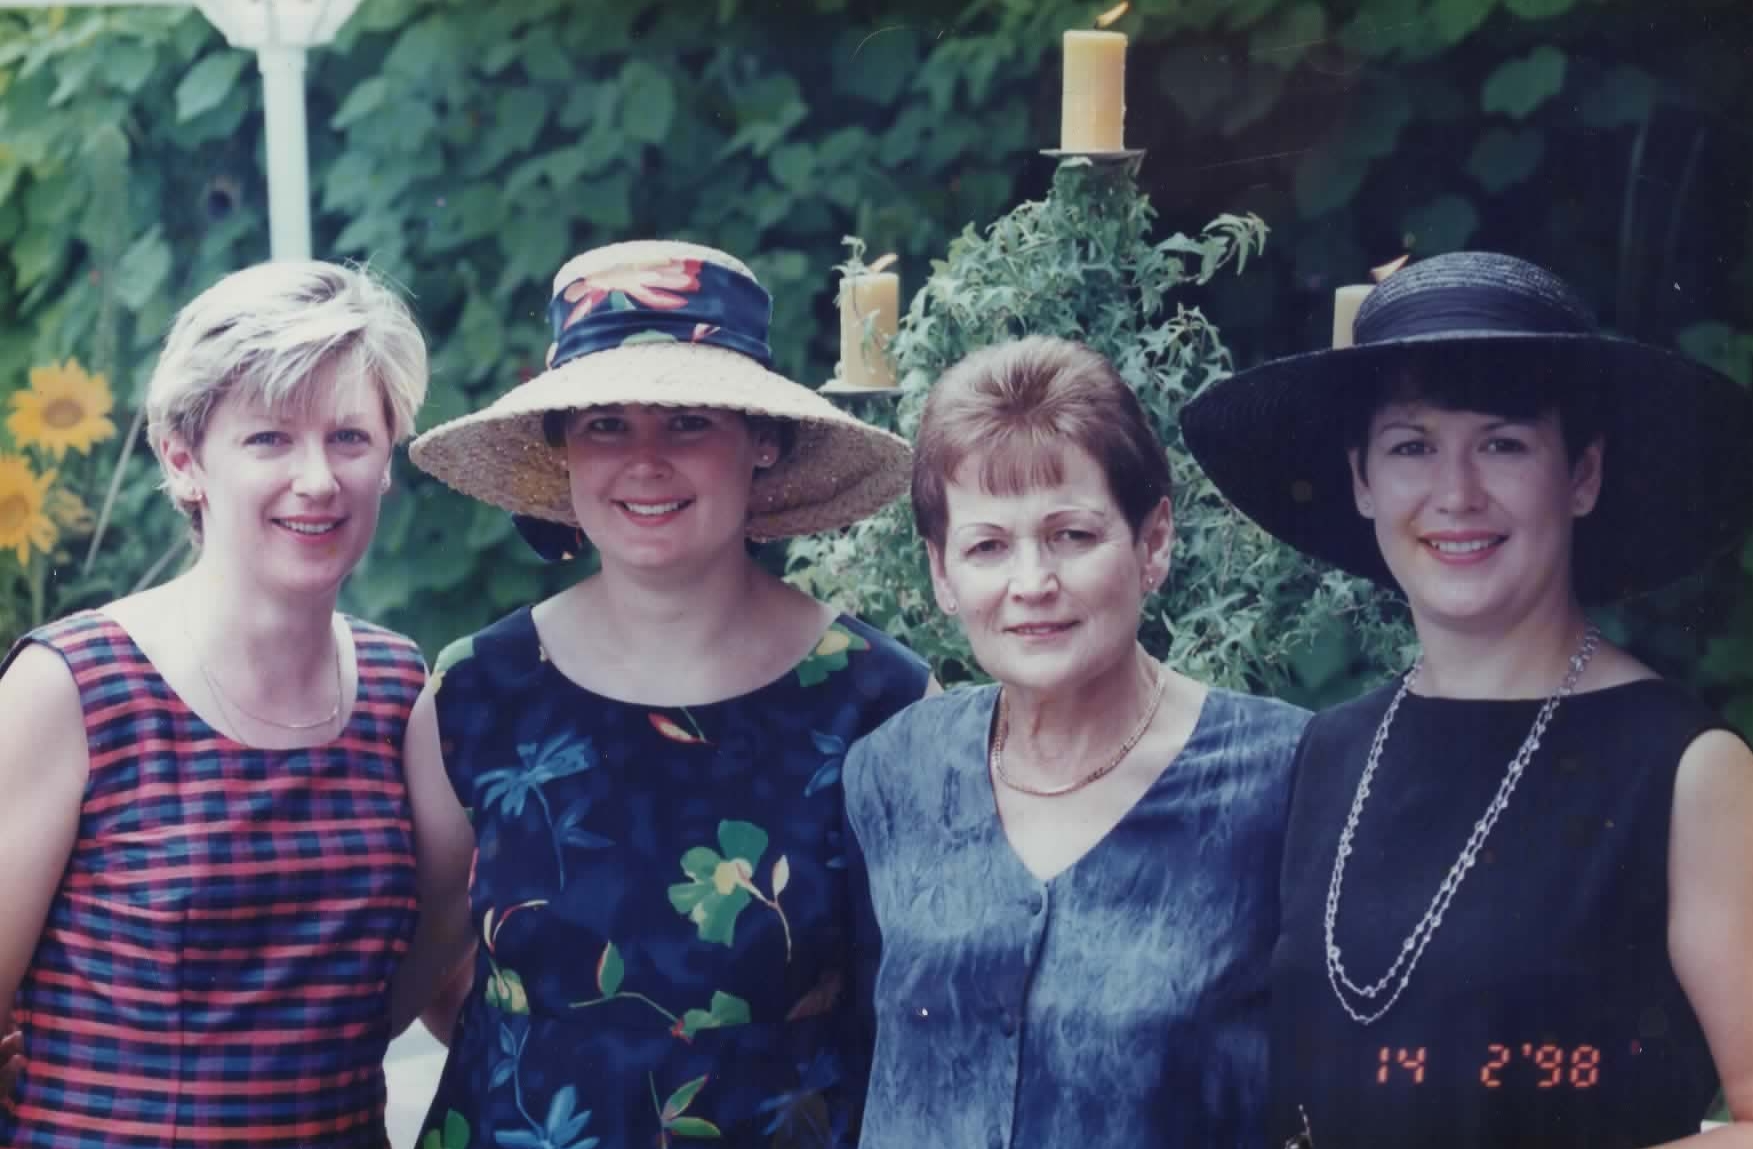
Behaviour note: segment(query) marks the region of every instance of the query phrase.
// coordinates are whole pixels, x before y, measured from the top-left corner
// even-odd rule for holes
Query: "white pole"
[[[271,251],[273,260],[309,260],[311,253],[305,89],[305,52],[303,48],[269,44],[256,50],[263,84]]]

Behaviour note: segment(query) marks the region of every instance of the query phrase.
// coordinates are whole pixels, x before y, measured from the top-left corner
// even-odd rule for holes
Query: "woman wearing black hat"
[[[1652,589],[1690,572],[1743,536],[1753,502],[1753,401],[1731,382],[1671,352],[1602,336],[1572,290],[1544,270],[1502,255],[1465,253],[1434,258],[1389,276],[1359,311],[1355,347],[1273,362],[1220,383],[1190,405],[1182,421],[1190,449],[1236,506],[1290,545],[1405,594],[1423,653],[1401,679],[1316,717],[1302,741],[1285,852],[1282,931],[1272,959],[1273,1145],[1644,1146],[1693,1134],[1720,1084],[1731,1109],[1753,1117],[1753,752],[1702,705],[1599,635],[1584,609]]]

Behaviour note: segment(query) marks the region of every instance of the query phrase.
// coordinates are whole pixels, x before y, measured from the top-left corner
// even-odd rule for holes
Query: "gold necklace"
[[[1141,719],[1110,760],[1095,770],[1062,786],[1050,788],[1036,787],[1016,780],[1007,773],[1003,764],[1003,749],[1007,739],[1009,718],[1007,696],[1001,687],[998,702],[998,715],[989,756],[993,773],[1011,789],[1035,797],[1051,798],[1071,794],[1084,788],[1109,774],[1119,766],[1147,731],[1165,695],[1168,675],[1162,666],[1151,659],[1155,672],[1152,696]]]
[[[222,689],[203,659],[185,620],[184,629],[200,672],[209,689],[224,710],[240,713],[259,723],[292,732],[302,732],[329,726],[339,717],[345,687],[339,640],[334,641],[336,691],[334,703],[329,713],[321,719],[302,722],[285,722],[257,714],[234,699]]]

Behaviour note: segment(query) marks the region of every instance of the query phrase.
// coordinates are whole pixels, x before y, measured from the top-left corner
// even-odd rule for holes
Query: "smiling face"
[[[246,571],[252,580],[290,594],[333,594],[365,553],[375,531],[381,498],[387,487],[392,447],[382,394],[374,385],[340,385],[330,365],[311,376],[297,398],[277,409],[230,392],[215,406],[198,447],[171,436],[160,447],[177,498],[199,503],[203,552],[229,570]]]
[[[1033,468],[1038,472],[1058,472],[1059,482],[1034,484],[1016,493],[997,493],[980,483],[985,463],[979,455],[965,459],[946,485],[947,526],[944,545],[928,544],[939,607],[959,614],[980,667],[1002,683],[1048,692],[1072,688],[1099,676],[1133,653],[1143,599],[1167,574],[1173,524],[1167,499],[1161,500],[1134,535],[1097,462],[1079,447],[1058,449],[1057,466]]]
[[[693,561],[709,561],[729,553],[742,554],[752,479],[757,468],[771,465],[777,456],[778,436],[772,428],[753,429],[740,413],[719,409],[628,405],[585,408],[572,414],[566,425],[566,446],[572,502],[580,526],[606,561],[653,569]]]
[[[1417,403],[1394,403],[1375,412],[1363,450],[1350,452],[1355,496],[1360,514],[1372,520],[1383,557],[1419,622],[1471,630],[1505,628],[1541,610],[1568,610],[1573,600],[1571,562],[1574,519],[1592,511],[1601,486],[1602,447],[1598,440],[1582,450],[1573,467],[1556,412],[1519,420],[1477,411],[1448,410]]]

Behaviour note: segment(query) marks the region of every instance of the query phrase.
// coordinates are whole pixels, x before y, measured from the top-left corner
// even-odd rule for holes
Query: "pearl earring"
[[[958,611],[959,605],[955,599],[951,598],[946,601],[943,605],[944,613],[954,616]]]

